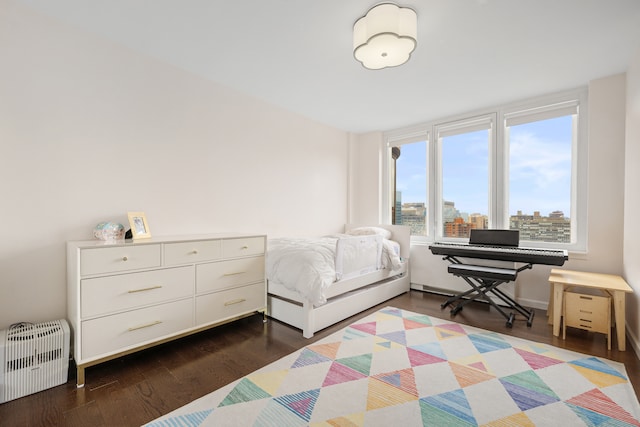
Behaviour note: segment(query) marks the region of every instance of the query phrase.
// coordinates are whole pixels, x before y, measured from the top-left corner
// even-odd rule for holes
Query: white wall
[[[347,219],[348,134],[261,102],[64,25],[10,2],[0,2],[0,223],[0,329],[19,321],[42,321],[66,317],[65,241],[92,238],[92,229],[99,221],[115,221],[126,224],[126,211],[145,211],[153,235],[191,234],[223,231],[260,232],[272,235],[316,235],[340,231]]]
[[[349,202],[349,222],[360,224],[377,224],[381,222],[381,202],[382,154],[379,149],[382,143],[382,135],[379,131],[366,134],[356,135],[350,135],[349,176],[350,181]]]
[[[626,301],[627,305],[626,310],[627,333],[637,354],[640,355],[640,230],[638,223],[638,215],[640,210],[640,152],[640,48],[634,56],[632,64],[627,72],[626,113],[625,179],[624,234],[623,276],[634,290],[633,294],[627,296]]]
[[[589,161],[588,176],[589,185],[588,198],[588,248],[586,254],[570,254],[570,259],[562,268],[617,274],[622,274],[624,179],[625,101],[625,74],[620,74],[589,82],[589,106],[588,125],[589,129],[588,154]],[[411,254],[411,271],[413,283],[439,289],[467,290],[468,286],[460,279],[447,274],[446,263],[439,257],[432,255],[427,246],[413,244]],[[548,275],[552,267],[538,265],[519,275],[515,292],[516,297],[522,304],[538,308],[546,308],[549,297]],[[361,158],[373,158],[380,155],[382,137],[375,138],[370,134],[357,142]],[[367,200],[370,207],[377,206],[376,199],[381,193],[378,182],[370,179],[360,181],[357,191],[368,195],[358,194],[359,200]],[[353,218],[354,222],[362,222],[361,218]]]

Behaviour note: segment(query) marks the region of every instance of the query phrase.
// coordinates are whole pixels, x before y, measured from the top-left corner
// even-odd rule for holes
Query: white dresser
[[[266,314],[265,235],[218,234],[199,236],[182,236],[111,242],[97,240],[67,242],[67,313],[73,336],[73,353],[77,367],[77,386],[83,386],[85,368],[117,357],[261,311]]]

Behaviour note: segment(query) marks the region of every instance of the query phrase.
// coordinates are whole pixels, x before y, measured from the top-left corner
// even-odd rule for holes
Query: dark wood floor
[[[447,319],[450,312],[439,309],[444,296],[412,291],[317,333],[312,340],[303,339],[300,331],[270,319],[265,325],[261,315],[256,315],[194,335],[86,369],[86,387],[77,389],[75,385],[75,371],[70,369],[70,380],[65,384],[0,405],[0,426],[137,426],[146,423],[325,336],[384,306],[392,306]],[[481,302],[466,306],[454,319],[459,322],[498,332],[606,358],[624,363],[637,395],[640,390],[640,362],[627,341],[627,351],[619,352],[614,338],[612,350],[607,352],[605,335],[570,329],[566,340],[552,336],[552,328],[547,323],[546,313],[538,310],[531,328],[527,327],[525,321],[518,317],[512,329],[506,328],[504,318]]]

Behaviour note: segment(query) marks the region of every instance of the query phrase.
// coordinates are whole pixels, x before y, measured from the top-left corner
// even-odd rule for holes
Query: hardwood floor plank
[[[77,407],[63,413],[64,423],[66,425],[107,425],[105,420],[95,400],[87,404]]]
[[[624,363],[637,396],[640,390],[640,361],[628,342],[626,352],[618,352],[615,340],[608,351],[604,334],[597,334],[575,329],[568,329],[566,341],[554,336],[544,311],[537,309],[532,327],[527,327],[525,319],[517,318],[512,328],[506,328],[504,318],[486,304],[480,303],[469,304],[454,318],[450,318],[449,311],[440,309],[444,296],[415,291],[411,291],[319,332],[309,341],[302,337],[301,331],[271,319],[265,324],[260,313],[229,324],[91,367],[86,370],[86,387],[77,389],[75,385],[75,369],[70,369],[70,379],[66,384],[15,400],[0,405],[0,427],[60,426],[138,426],[154,419],[258,369],[304,346],[312,343],[386,306],[392,306],[462,323],[497,332],[601,357]]]

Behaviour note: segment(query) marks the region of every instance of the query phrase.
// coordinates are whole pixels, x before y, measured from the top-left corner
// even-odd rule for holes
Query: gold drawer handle
[[[243,298],[239,299],[238,299],[226,302],[223,304],[226,306],[232,305],[244,302],[247,300]]]
[[[223,276],[230,276],[244,274],[247,272],[241,271],[240,272],[226,273],[223,274]]]
[[[198,250],[194,249],[191,253],[192,255],[196,255],[198,254]]]
[[[160,324],[163,321],[155,321],[148,324],[143,325],[135,327],[128,328],[128,331],[133,331],[150,327]]]
[[[147,291],[157,289],[163,288],[162,287],[161,285],[155,285],[157,286],[153,286],[145,288],[138,289],[128,290],[128,293],[134,293]]]
[[[241,249],[244,250],[249,249],[249,247],[245,245],[246,246],[242,246]]]
[[[125,255],[122,259],[122,261],[126,262],[127,260],[128,262],[128,257],[126,256]]]

